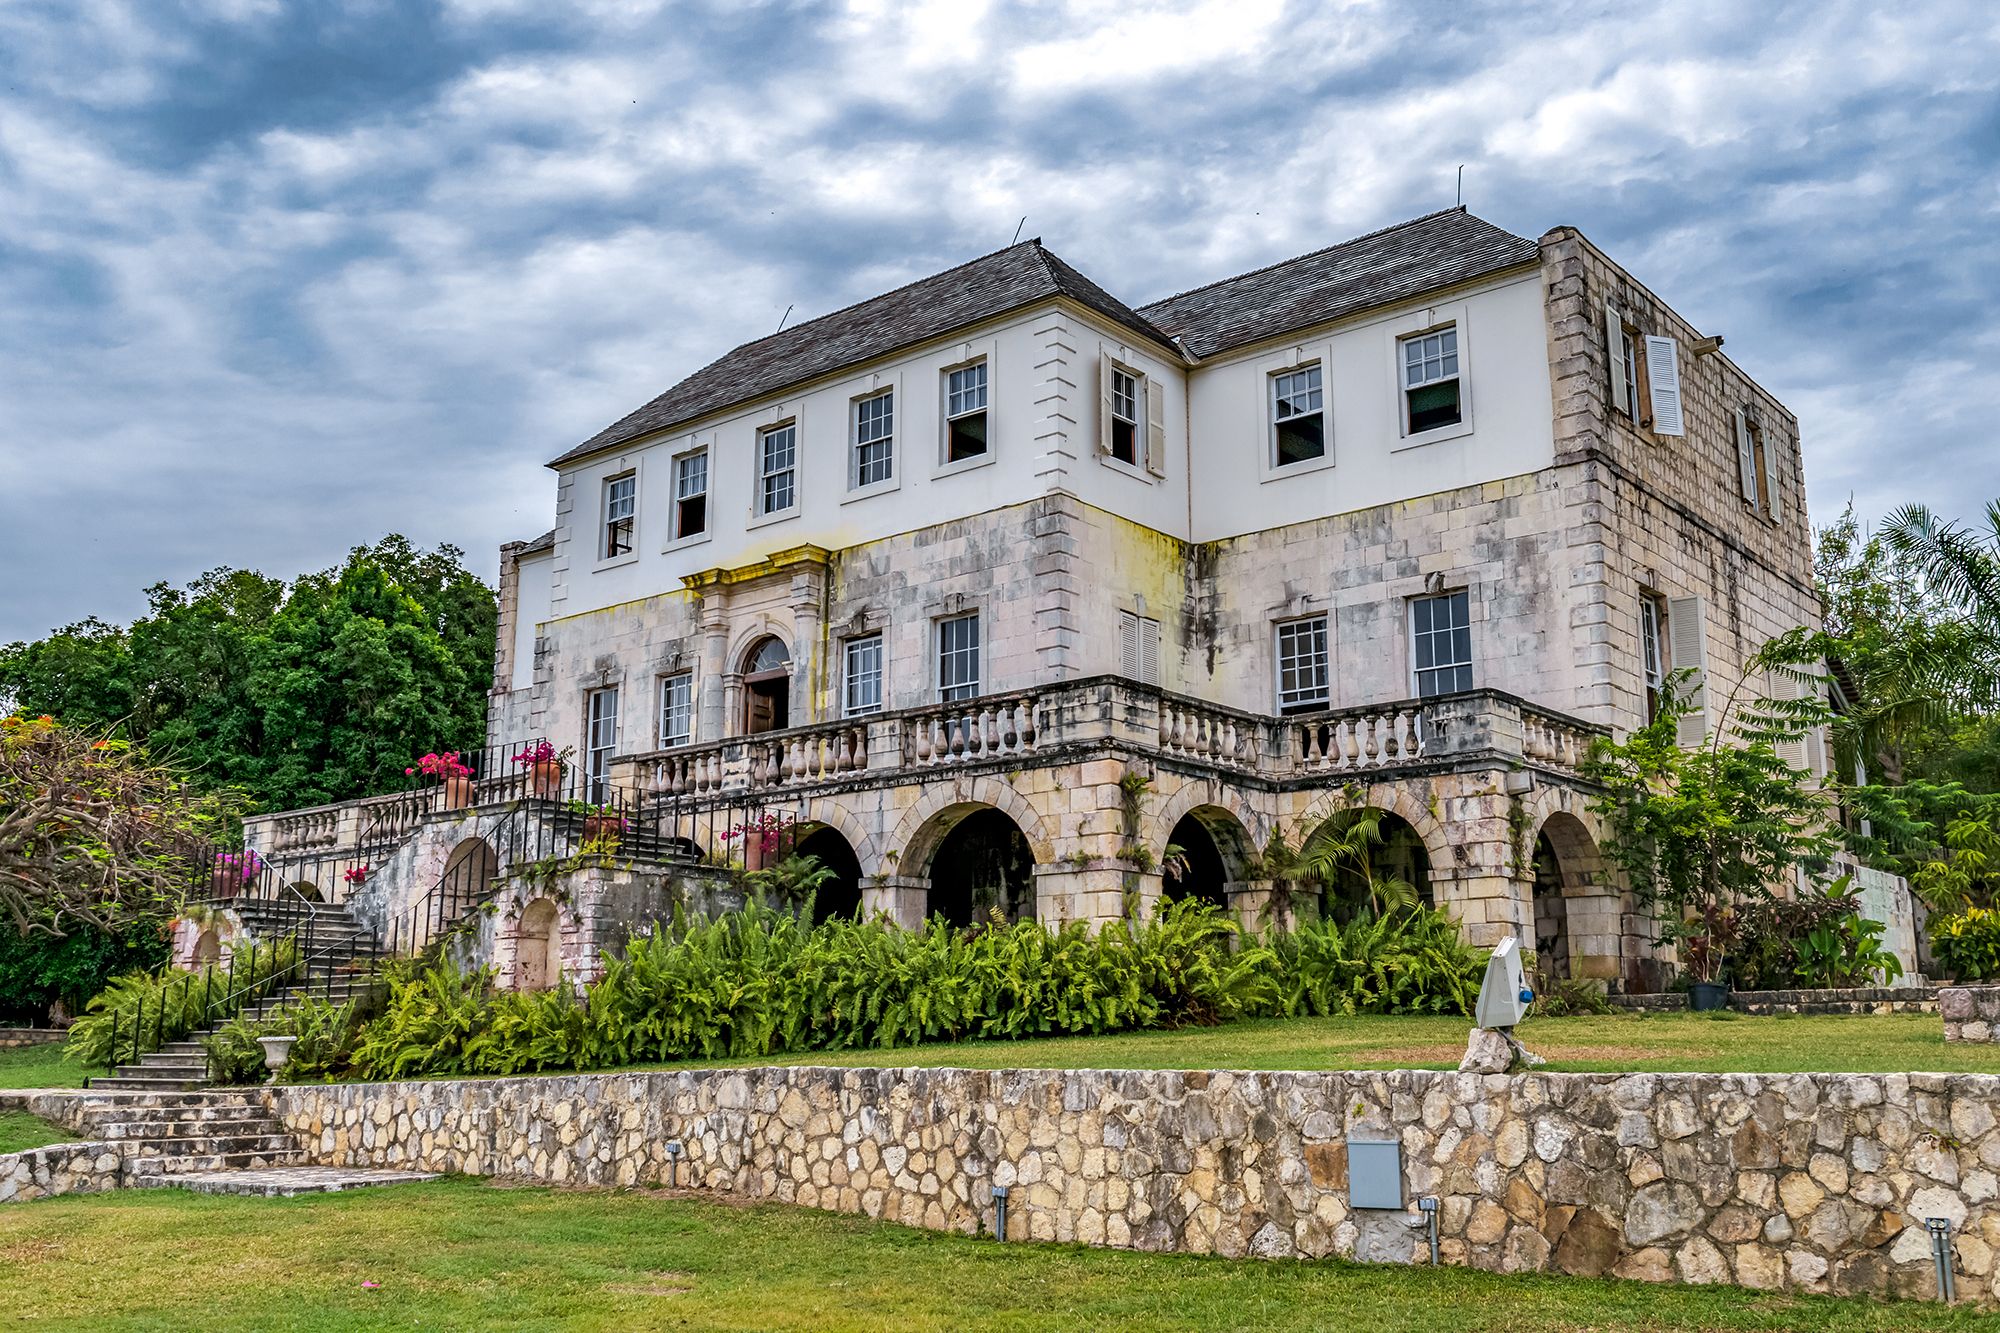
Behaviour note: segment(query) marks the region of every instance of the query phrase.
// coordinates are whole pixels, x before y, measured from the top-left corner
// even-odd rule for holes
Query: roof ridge
[[[915,278],[895,288],[869,296],[767,335],[738,344],[707,364],[712,364],[736,352],[800,330],[902,292],[926,282],[951,275],[1023,246],[1032,246],[1042,251],[1041,238],[1037,236],[975,257],[952,267]]]
[[[1407,219],[1309,251],[1169,294],[1134,308],[1136,313],[1145,315],[1148,310],[1196,293],[1271,271],[1339,249],[1454,213],[1470,215],[1466,205],[1461,204]]]

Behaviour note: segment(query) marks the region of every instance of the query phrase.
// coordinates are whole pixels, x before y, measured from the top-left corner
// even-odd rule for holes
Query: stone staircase
[[[367,1185],[436,1179],[433,1173],[336,1168],[312,1164],[297,1139],[272,1113],[266,1091],[256,1088],[99,1093],[95,1088],[80,1095],[64,1116],[71,1127],[116,1149],[124,1157],[124,1185],[133,1188],[179,1187],[204,1192],[273,1196],[335,1191]]]
[[[254,938],[271,941],[295,934],[306,952],[299,975],[288,983],[280,982],[263,996],[241,1008],[240,1016],[261,1020],[308,995],[342,1004],[365,993],[371,986],[380,951],[376,942],[341,904],[315,904],[243,898],[230,904]],[[135,1092],[176,1092],[205,1088],[211,1084],[203,1040],[229,1019],[222,1019],[89,1082],[93,1090]]]

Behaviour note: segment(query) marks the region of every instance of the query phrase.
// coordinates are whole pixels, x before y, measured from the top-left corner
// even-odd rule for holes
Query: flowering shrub
[[[527,746],[513,756],[511,762],[518,766],[527,767],[547,763],[564,763],[570,751],[566,749],[560,751],[547,740],[540,740],[531,746]]]
[[[343,873],[343,880],[350,885],[358,885],[364,882],[371,872],[371,867],[365,865],[350,868]]]
[[[767,857],[787,847],[792,833],[793,820],[787,816],[767,812],[754,821],[735,826],[719,835],[724,843],[734,843],[740,839],[744,847],[750,847],[754,838],[760,852]]]
[[[246,882],[255,879],[263,870],[264,864],[254,849],[241,852],[220,852],[216,854],[215,875],[219,878],[239,877]]]
[[[459,751],[441,753],[428,753],[420,758],[415,766],[406,768],[406,776],[419,773],[442,780],[446,779],[472,776],[473,769],[461,760]]]

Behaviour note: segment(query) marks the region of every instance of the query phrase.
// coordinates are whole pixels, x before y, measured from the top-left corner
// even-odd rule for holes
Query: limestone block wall
[[[62,1029],[50,1028],[26,1028],[0,1027],[0,1049],[15,1049],[62,1042],[67,1034]]]
[[[1945,1040],[1951,1042],[2000,1043],[2000,986],[1942,987],[1938,992],[1939,1006],[1944,1022]]]
[[[1415,1071],[1367,1073],[1223,1073],[760,1068],[272,1089],[274,1111],[319,1161],[340,1165],[409,1167],[611,1187],[669,1183],[670,1144],[682,1148],[679,1184],[973,1234],[991,1226],[993,1187],[1008,1188],[1009,1237],[1162,1251],[1424,1263],[1428,1256],[1417,1199],[1437,1198],[1441,1262],[1505,1271],[1545,1271],[1781,1289],[1931,1296],[1935,1284],[1923,1218],[1951,1221],[1960,1295],[1990,1304],[2000,1225],[2000,1077],[1985,1075],[1468,1075]],[[1357,1209],[1348,1200],[1348,1139],[1394,1140],[1401,1146],[1405,1208]]]
[[[18,1153],[0,1155],[0,1205],[68,1194],[94,1192],[118,1188],[122,1179],[122,1158],[115,1145],[100,1142],[52,1145]]]

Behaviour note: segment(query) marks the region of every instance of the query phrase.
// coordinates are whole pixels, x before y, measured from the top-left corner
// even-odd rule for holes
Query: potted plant
[[[628,824],[624,816],[607,804],[594,804],[581,801],[569,802],[571,812],[582,816],[581,851],[603,853],[615,851],[620,845]]]
[[[1723,962],[1737,938],[1736,914],[1727,908],[1711,907],[1698,917],[1665,924],[1662,936],[1678,941],[1680,954],[1689,975],[1689,1007],[1696,1012],[1720,1011],[1728,1006],[1729,988],[1723,977]]]
[[[765,813],[753,821],[735,826],[721,835],[725,843],[741,842],[744,869],[749,872],[756,872],[779,861],[789,849],[791,821],[782,815]]]
[[[474,804],[475,792],[472,767],[462,761],[459,751],[441,753],[428,753],[420,758],[414,767],[406,768],[406,775],[421,774],[440,780],[443,809],[458,809]]]
[[[217,852],[211,874],[211,887],[213,898],[227,902],[242,893],[247,885],[255,881],[263,868],[262,860],[252,848],[241,852]]]
[[[541,740],[515,754],[511,759],[514,764],[526,769],[529,791],[532,796],[543,799],[553,799],[560,792],[569,757],[573,754],[573,748],[567,747],[559,751],[548,740]]]
[[[343,872],[343,881],[350,886],[358,886],[364,883],[373,869],[366,865],[361,865],[350,868]]]

